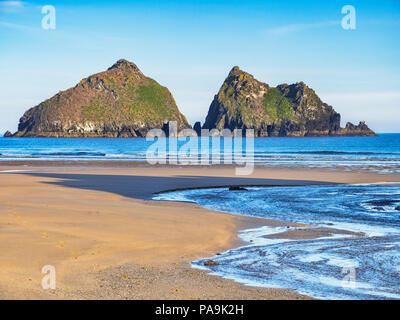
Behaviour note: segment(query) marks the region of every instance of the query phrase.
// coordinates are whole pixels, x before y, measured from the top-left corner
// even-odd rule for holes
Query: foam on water
[[[364,204],[369,201],[376,201],[384,206],[389,201],[400,201],[400,185],[370,185],[350,185],[250,188],[246,191],[229,191],[225,188],[217,188],[179,191],[162,194],[154,198],[160,200],[187,201],[195,202],[206,208],[231,213],[287,221],[296,222],[357,232],[364,235],[336,234],[315,239],[303,240],[274,238],[270,235],[286,232],[287,227],[262,227],[240,231],[240,238],[249,244],[211,258],[221,264],[207,268],[214,274],[248,285],[277,288],[289,288],[316,298],[333,299],[400,299],[400,210],[390,210],[377,212]],[[346,277],[350,272],[354,272],[354,285],[350,287],[346,286]],[[206,258],[194,261],[192,266],[203,268]]]

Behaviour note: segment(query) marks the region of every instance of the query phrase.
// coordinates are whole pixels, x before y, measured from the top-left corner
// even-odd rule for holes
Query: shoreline
[[[30,160],[4,161],[0,161],[0,173],[5,172],[17,171],[22,172],[28,172],[34,170],[58,170],[58,168],[85,169],[98,168],[121,169],[140,168],[173,169],[192,169],[196,171],[199,169],[206,169],[214,172],[220,170],[236,170],[244,167],[233,164],[219,164],[205,165],[183,164],[150,164],[144,161],[130,161],[90,160],[86,161],[82,160],[42,160],[34,161]],[[392,181],[392,177],[400,176],[400,170],[397,168],[393,170],[388,170],[385,168],[378,169],[374,167],[365,168],[361,167],[332,166],[282,165],[278,165],[254,163],[254,167],[253,171],[262,170],[268,171],[305,172],[316,172],[335,173],[349,175],[357,175],[361,177],[363,175],[370,177],[375,176],[366,182],[379,180]],[[179,191],[179,188],[166,189],[174,191]],[[334,180],[328,180],[334,183],[338,182]],[[349,183],[348,180],[344,180],[344,183]],[[253,186],[253,183],[246,186]],[[245,175],[237,177],[247,177]],[[208,187],[214,187],[213,184]],[[264,186],[271,186],[267,184]],[[224,185],[223,187],[230,185]]]
[[[19,299],[188,299],[303,299],[308,298],[289,290],[247,287],[190,267],[191,262],[197,259],[213,256],[219,252],[236,248],[242,244],[238,231],[265,225],[298,225],[281,221],[252,218],[207,210],[195,204],[176,202],[168,203],[149,199],[152,194],[168,190],[168,186],[212,187],[226,185],[243,185],[247,181],[253,181],[252,185],[290,185],[348,183],[399,182],[400,175],[382,175],[374,173],[341,172],[326,170],[273,169],[256,167],[252,176],[246,178],[234,176],[234,169],[230,167],[162,167],[140,166],[129,167],[73,166],[46,166],[50,171],[43,171],[43,166],[36,167],[32,165],[29,172],[9,173],[0,173],[1,204],[5,204],[0,211],[0,224],[3,257],[0,261],[0,299],[14,298]],[[49,264],[47,260],[53,260],[57,267],[59,277],[57,291],[45,291],[40,288],[40,265]],[[20,166],[3,166],[0,162],[0,170],[10,170],[27,169]],[[150,287],[155,273],[163,286]],[[34,237],[33,233],[38,233],[39,238]]]

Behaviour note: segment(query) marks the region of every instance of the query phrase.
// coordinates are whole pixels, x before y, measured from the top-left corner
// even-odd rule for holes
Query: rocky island
[[[106,71],[88,77],[80,81],[75,87],[60,92],[51,98],[28,110],[20,120],[17,132],[13,134],[7,130],[5,137],[145,137],[150,129],[162,127],[168,135],[168,121],[176,121],[178,130],[191,127],[184,116],[179,110],[170,91],[142,73],[136,65],[122,58]],[[292,84],[283,84],[273,87],[257,80],[250,74],[235,66],[230,72],[211,104],[203,127],[198,121],[193,127],[199,136],[202,129],[231,129],[254,129],[256,137],[267,137],[342,136],[372,136],[376,134],[362,121],[358,125],[347,123],[345,128],[340,127],[341,116],[329,105],[321,101],[317,94],[303,82]]]
[[[288,136],[293,137],[316,136],[375,136],[374,132],[362,121],[357,126],[348,122],[344,129],[340,127],[341,116],[329,105],[321,101],[317,94],[302,81],[291,85],[283,84],[273,87],[257,80],[250,74],[241,70],[236,66],[230,72],[211,104],[204,124],[202,129],[255,129],[255,136],[261,137]],[[198,130],[199,123],[195,126]]]
[[[74,87],[59,93],[26,112],[20,120],[18,130],[12,137],[144,137],[150,129],[161,128],[170,121],[177,121],[178,130],[190,127],[184,115],[180,112],[170,91],[142,73],[136,65],[124,59],[118,61],[106,71],[88,77],[82,80]],[[12,136],[8,131],[7,136]]]

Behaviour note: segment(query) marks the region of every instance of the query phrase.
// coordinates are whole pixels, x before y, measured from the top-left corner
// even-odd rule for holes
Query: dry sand
[[[298,169],[270,169],[257,167],[253,175],[246,177],[237,177],[232,167],[151,167],[135,164],[119,166],[77,163],[73,164],[42,163],[23,165],[0,165],[0,299],[239,299],[302,299],[307,298],[292,291],[248,287],[190,268],[190,262],[240,245],[237,236],[237,230],[263,225],[276,225],[295,226],[290,223],[242,217],[206,210],[194,204],[154,201],[150,200],[153,193],[169,190],[215,186],[242,185],[299,185],[321,183],[358,183],[400,181],[400,175],[383,175],[368,173]],[[44,265],[52,265],[56,267],[57,290],[43,290],[41,284],[42,276],[41,270]],[[305,231],[281,236],[310,238],[314,234],[305,225]],[[340,231],[315,229],[315,235]],[[11,170],[31,170],[26,172],[3,172]]]

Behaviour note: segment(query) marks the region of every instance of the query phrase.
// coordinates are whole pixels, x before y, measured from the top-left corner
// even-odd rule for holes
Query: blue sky
[[[260,80],[272,85],[302,81],[314,89],[320,97],[342,114],[342,122],[365,120],[376,132],[400,132],[400,0],[372,1],[367,0],[357,1],[252,1],[220,0],[208,1],[54,1],[47,2],[27,1],[0,1],[0,132],[16,130],[19,118],[24,111],[58,92],[73,86],[83,78],[91,74],[105,70],[121,57],[136,63],[143,72],[171,90],[180,109],[191,123],[204,120],[210,104],[230,69],[236,64]],[[56,8],[56,30],[45,30],[41,28],[42,6],[51,4]],[[353,5],[356,10],[356,30],[344,30],[341,26],[343,5]]]

